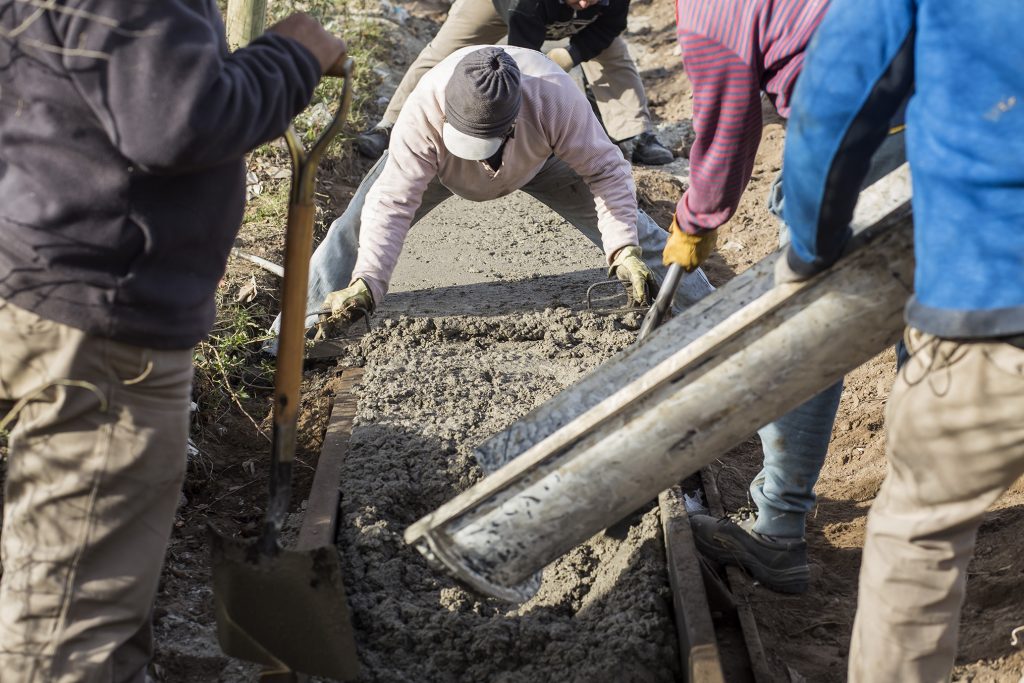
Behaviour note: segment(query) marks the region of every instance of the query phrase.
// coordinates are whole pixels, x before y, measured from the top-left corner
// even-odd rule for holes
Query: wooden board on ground
[[[335,399],[313,481],[297,543],[298,550],[333,545],[336,528],[341,470],[348,451],[348,445],[358,402],[352,390],[361,382],[363,368],[346,368],[335,384]]]
[[[719,650],[694,542],[681,488],[677,485],[661,493],[658,498],[664,537],[670,583],[672,590],[684,680],[690,683],[725,683]]]
[[[755,589],[752,581],[741,569],[729,565],[726,569],[726,577],[730,587],[748,656],[751,675],[755,683],[770,683],[776,679],[768,666],[767,661],[751,605],[750,599]],[[701,478],[709,509],[712,515],[721,516],[725,514],[721,498],[714,475],[707,467],[701,470]]]

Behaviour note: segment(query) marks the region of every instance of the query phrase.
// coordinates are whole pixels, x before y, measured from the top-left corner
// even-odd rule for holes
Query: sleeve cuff
[[[570,42],[570,43],[567,49],[573,61],[574,66],[579,65],[583,60],[581,54],[575,45]]]

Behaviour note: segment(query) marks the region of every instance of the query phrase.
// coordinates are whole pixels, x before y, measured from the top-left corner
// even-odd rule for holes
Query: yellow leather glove
[[[346,288],[330,293],[325,297],[322,307],[325,311],[321,316],[316,337],[317,339],[332,338],[342,335],[353,322],[360,316],[369,316],[373,311],[375,306],[372,294],[364,280],[360,278]]]
[[[570,52],[565,48],[558,47],[551,50],[547,53],[547,57],[553,61],[566,72],[570,72],[575,65]]]
[[[642,259],[642,249],[636,245],[623,247],[616,253],[608,272],[609,277],[614,276],[627,285],[628,301],[627,305],[636,307],[649,306],[658,292],[658,286],[651,271]]]
[[[690,234],[681,229],[678,224],[677,219],[674,214],[669,236],[663,251],[663,265],[669,265],[675,263],[679,265],[687,272],[692,272],[709,257],[713,250],[717,239],[717,230],[707,230],[695,235]]]

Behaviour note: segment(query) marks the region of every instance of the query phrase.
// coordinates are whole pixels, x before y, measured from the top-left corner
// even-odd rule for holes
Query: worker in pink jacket
[[[667,233],[637,207],[631,167],[605,133],[587,101],[562,68],[539,52],[522,48],[472,46],[458,50],[427,73],[414,90],[396,122],[388,151],[372,168],[342,216],[336,220],[311,260],[307,326],[316,324],[320,309],[330,309],[333,320],[350,321],[360,311],[371,312],[385,295],[406,236],[412,225],[453,193],[473,201],[487,201],[521,189],[552,208],[605,251],[610,272],[626,284],[632,302],[646,304],[656,290]],[[713,290],[702,272],[696,270],[683,282],[677,302],[693,302]]]

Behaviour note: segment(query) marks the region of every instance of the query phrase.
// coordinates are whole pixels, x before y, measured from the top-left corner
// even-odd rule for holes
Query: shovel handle
[[[295,436],[305,343],[305,326],[309,265],[312,252],[315,176],[320,157],[340,130],[348,114],[352,99],[351,82],[352,60],[347,60],[344,71],[341,103],[332,121],[307,153],[292,127],[284,134],[292,157],[292,188],[288,214],[285,245],[284,274],[281,291],[281,323],[275,380],[273,413],[274,435],[272,458],[274,463],[292,463],[295,451]]]

